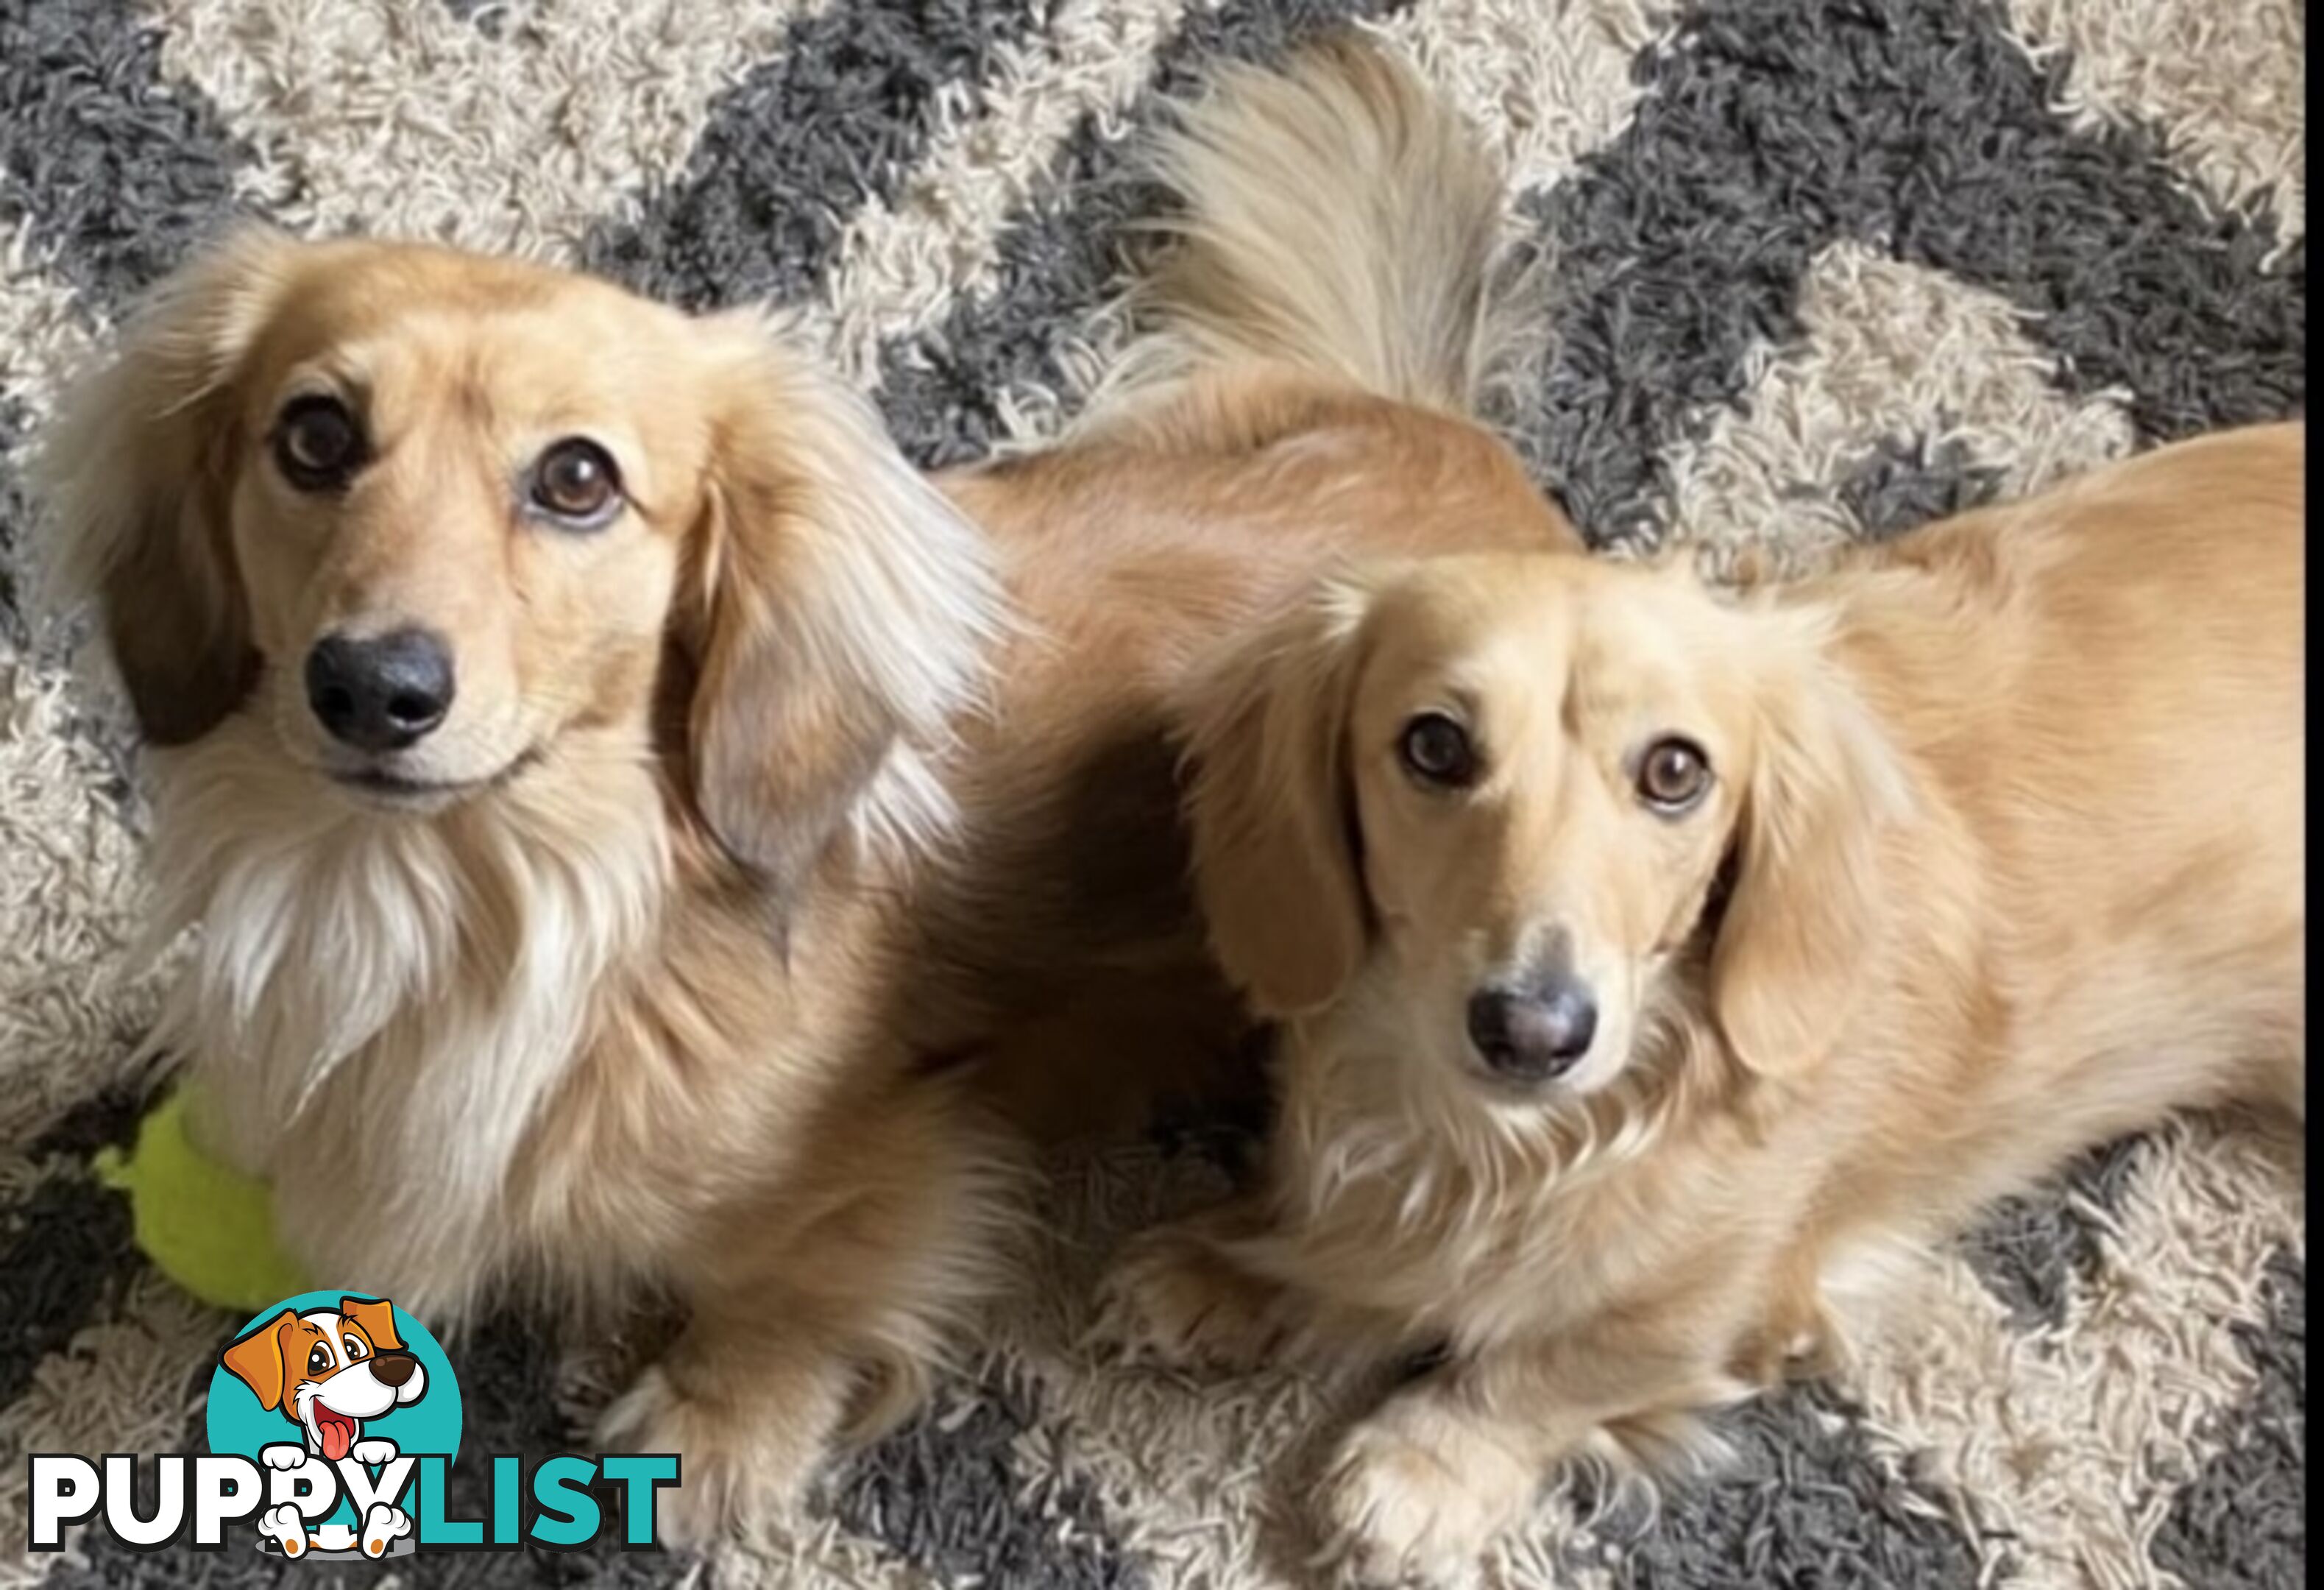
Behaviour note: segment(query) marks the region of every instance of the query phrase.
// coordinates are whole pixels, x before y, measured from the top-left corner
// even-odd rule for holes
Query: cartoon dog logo
[[[295,1470],[315,1456],[334,1465],[349,1456],[369,1468],[391,1463],[399,1456],[394,1441],[364,1436],[364,1422],[419,1400],[428,1389],[426,1371],[397,1336],[392,1303],[343,1297],[338,1308],[285,1309],[223,1349],[222,1365],[250,1388],[266,1411],[278,1412],[302,1433],[303,1440],[266,1445],[259,1459],[271,1469]],[[413,1527],[401,1508],[383,1503],[369,1509],[355,1539],[341,1539],[345,1528],[309,1533],[297,1507],[286,1504],[262,1515],[260,1532],[292,1558],[310,1548],[340,1551],[359,1543],[365,1556],[377,1558]]]

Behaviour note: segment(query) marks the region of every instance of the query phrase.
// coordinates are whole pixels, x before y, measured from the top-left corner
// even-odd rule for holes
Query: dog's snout
[[[381,1352],[373,1359],[373,1373],[377,1380],[390,1387],[400,1387],[409,1381],[418,1367],[417,1359],[411,1354],[396,1352]]]
[[[1588,1051],[1595,1036],[1598,1015],[1597,1003],[1586,985],[1572,976],[1557,976],[1528,989],[1488,988],[1472,994],[1466,1012],[1471,1040],[1488,1067],[1510,1079],[1531,1082],[1552,1080],[1571,1069]]]
[[[425,629],[408,628],[367,640],[327,635],[310,650],[304,670],[309,709],[333,738],[361,750],[376,753],[404,749],[442,724],[455,698],[454,668],[448,648],[440,637]]]

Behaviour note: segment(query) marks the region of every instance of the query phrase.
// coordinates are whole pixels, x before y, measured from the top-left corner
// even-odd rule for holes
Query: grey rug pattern
[[[137,294],[232,215],[447,239],[585,265],[687,305],[782,301],[928,465],[964,462],[1051,432],[1106,367],[1133,225],[1156,202],[1127,159],[1139,129],[1219,57],[1264,58],[1319,24],[1360,18],[1461,103],[1508,166],[1512,244],[1543,256],[1545,353],[1498,415],[1542,480],[1609,556],[1680,540],[1715,570],[1802,570],[1853,538],[1877,537],[2201,429],[2304,411],[2304,6],[2300,0],[0,0],[0,1585],[254,1585],[299,1575],[400,1585],[1253,1586],[1305,1583],[1297,1504],[1318,1437],[1358,1389],[1279,1376],[1215,1385],[1098,1363],[1075,1347],[1090,1280],[1121,1229],[1204,1196],[1220,1174],[1201,1134],[1058,1169],[1038,1284],[1005,1307],[924,1418],[832,1474],[809,1523],[706,1560],[613,1552],[408,1558],[391,1570],[289,1567],[245,1554],[137,1556],[95,1538],[60,1558],[20,1558],[24,1450],[152,1451],[191,1444],[206,1368],[231,1322],[186,1300],[142,1264],[89,1157],[134,1125],[145,1081],[128,1068],[154,994],[126,959],[139,916],[135,752],[115,708],[71,681],[66,637],[32,622],[23,457],[58,388]],[[2095,1153],[1931,1262],[1908,1310],[1842,1379],[1738,1413],[1731,1465],[1646,1507],[1568,1483],[1481,1572],[1504,1585],[2289,1585],[2304,1580],[2304,1154],[2281,1134],[2242,1122],[2196,1122]],[[561,1449],[603,1387],[590,1347],[510,1318],[459,1351],[472,1452]]]

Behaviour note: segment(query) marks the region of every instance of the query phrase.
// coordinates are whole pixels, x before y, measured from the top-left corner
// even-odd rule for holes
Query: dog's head
[[[1904,800],[1904,778],[1880,730],[1829,662],[1819,616],[1716,600],[1688,574],[1549,555],[1440,560],[1337,580],[1226,671],[1190,716],[1197,882],[1217,953],[1264,1015],[1292,1016],[1333,1004],[1363,977],[1407,1023],[1423,1062],[1457,1067],[1495,1098],[1528,1104],[1594,1092],[1623,1074],[1668,973],[1707,947],[1710,1004],[1730,1049],[1755,1072],[1793,1074],[1812,1064],[1835,1038],[1849,1008],[1852,969],[1878,925],[1877,834]]]
[[[690,318],[600,282],[539,266],[416,245],[351,242],[303,245],[258,231],[234,238],[166,282],[127,332],[117,357],[75,394],[45,456],[68,578],[97,596],[110,650],[145,733],[158,745],[198,743],[233,714],[253,715],[320,792],[400,818],[426,818],[554,763],[576,736],[598,736],[664,758],[688,808],[732,855],[781,885],[808,866],[892,762],[936,741],[974,679],[997,601],[980,537],[901,459],[861,398],[788,352],[752,314]]]
[[[345,1457],[361,1436],[363,1421],[419,1400],[427,1388],[426,1372],[401,1342],[394,1327],[392,1305],[386,1301],[344,1297],[337,1310],[283,1311],[223,1349],[223,1366],[249,1386],[267,1411],[278,1411],[304,1432],[309,1448],[332,1463]]]

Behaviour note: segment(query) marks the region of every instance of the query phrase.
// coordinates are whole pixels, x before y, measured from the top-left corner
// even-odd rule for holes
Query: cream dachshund
[[[1829,577],[1738,599],[1712,594],[1688,571],[1548,555],[1465,556],[1373,566],[1333,581],[1195,693],[1188,715],[1199,889],[1219,957],[1258,1012],[1279,1022],[1280,1115],[1259,1189],[1137,1243],[1112,1279],[1110,1331],[1167,1359],[1250,1364],[1284,1348],[1349,1355],[1449,1343],[1443,1364],[1391,1396],[1345,1435],[1317,1502],[1324,1530],[1366,1578],[1451,1576],[1524,1512],[1546,1473],[1576,1454],[1650,1458],[1698,1442],[1697,1413],[1840,1348],[1834,1314],[1921,1244],[2084,1148],[2186,1110],[2246,1101],[2304,1114],[2303,430],[2282,424],[2183,443],[1854,554]]]

